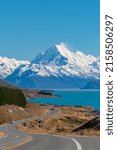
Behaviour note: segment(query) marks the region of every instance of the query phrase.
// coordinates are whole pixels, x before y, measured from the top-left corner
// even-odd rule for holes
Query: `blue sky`
[[[39,53],[46,50],[51,46],[58,43],[63,42],[69,44],[70,48],[75,50],[77,49],[82,51],[87,54],[92,54],[95,56],[99,56],[99,31],[100,18],[99,15],[99,0],[0,0],[0,56],[14,57],[18,59],[27,59],[32,60]]]

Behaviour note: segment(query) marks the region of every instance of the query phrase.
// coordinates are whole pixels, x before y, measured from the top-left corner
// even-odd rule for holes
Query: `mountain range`
[[[80,51],[72,51],[67,48],[66,47],[62,42],[61,44],[52,46],[44,52],[35,57],[35,58],[32,62],[26,61],[19,61],[15,59],[11,59],[4,57],[0,57],[0,77],[13,84],[17,86],[25,88],[42,89],[56,89],[85,88],[99,88],[100,72],[99,67],[100,69],[100,62],[99,57],[95,57],[91,55],[87,55],[83,53]]]
[[[9,75],[17,68],[21,65],[24,64],[30,64],[30,62],[29,61],[25,61],[17,60],[13,58],[1,57],[0,55],[0,78],[2,78],[2,79],[7,77]]]

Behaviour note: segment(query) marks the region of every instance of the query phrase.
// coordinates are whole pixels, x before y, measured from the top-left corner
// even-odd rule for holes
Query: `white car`
[[[14,121],[10,121],[11,124],[14,124],[16,122]]]

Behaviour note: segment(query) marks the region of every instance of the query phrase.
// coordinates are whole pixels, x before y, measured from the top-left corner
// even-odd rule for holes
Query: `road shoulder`
[[[0,130],[0,139],[4,138],[6,135],[6,133],[5,132],[1,132]]]

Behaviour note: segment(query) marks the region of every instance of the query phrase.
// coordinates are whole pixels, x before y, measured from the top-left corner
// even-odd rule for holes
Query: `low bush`
[[[17,105],[21,107],[25,107],[26,103],[26,99],[23,93],[20,89],[17,89],[5,87],[0,87],[0,105],[5,105],[6,104],[13,105],[11,104]]]

